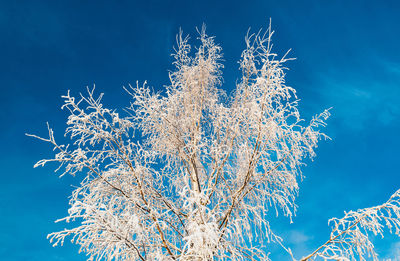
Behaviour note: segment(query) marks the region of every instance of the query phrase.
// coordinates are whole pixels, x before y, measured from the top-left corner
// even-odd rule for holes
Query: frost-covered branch
[[[345,216],[341,219],[335,218],[330,219],[329,223],[332,227],[331,235],[328,241],[319,247],[312,253],[301,260],[313,259],[320,257],[326,260],[356,260],[366,260],[366,257],[378,260],[378,256],[375,251],[374,246],[369,237],[370,234],[376,236],[380,235],[383,239],[384,228],[388,229],[390,233],[394,233],[400,237],[400,190],[397,190],[390,198],[387,202],[381,205],[356,211],[345,212]]]

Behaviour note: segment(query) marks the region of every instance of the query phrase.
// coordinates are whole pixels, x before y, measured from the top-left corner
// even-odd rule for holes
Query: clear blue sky
[[[74,95],[95,83],[98,91],[105,92],[105,102],[109,107],[118,108],[128,105],[129,99],[122,88],[125,84],[146,81],[157,90],[169,82],[167,70],[172,69],[170,55],[179,27],[194,36],[196,26],[206,23],[210,35],[214,35],[224,49],[225,69],[225,89],[230,92],[239,74],[237,61],[244,46],[243,38],[248,28],[266,27],[270,17],[276,33],[274,39],[277,53],[281,54],[292,47],[292,56],[298,59],[288,64],[287,83],[298,90],[304,118],[331,106],[333,115],[326,130],[332,141],[322,142],[316,159],[303,169],[306,179],[302,182],[298,201],[299,209],[293,225],[285,219],[274,220],[276,231],[282,235],[298,257],[312,250],[328,238],[327,220],[331,217],[341,217],[344,210],[363,208],[383,202],[400,186],[399,154],[400,112],[400,4],[392,1],[157,1],[0,1],[0,140],[1,187],[0,192],[0,260],[85,260],[85,255],[77,255],[77,247],[67,243],[65,247],[52,248],[46,239],[47,234],[64,228],[64,224],[53,224],[54,220],[66,215],[68,196],[79,178],[58,178],[51,167],[32,169],[33,164],[42,157],[51,157],[50,146],[24,136],[25,132],[46,135],[45,121],[49,121],[58,136],[62,135],[66,113],[59,110],[62,101],[60,97],[70,89]],[[382,257],[394,257],[400,246],[400,239],[385,237],[378,245]],[[285,260],[287,256],[272,255],[278,260]]]

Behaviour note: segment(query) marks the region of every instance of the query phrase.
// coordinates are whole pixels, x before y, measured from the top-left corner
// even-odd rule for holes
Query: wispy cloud
[[[347,127],[355,131],[359,131],[377,124],[382,125],[389,125],[399,118],[400,114],[400,103],[397,101],[400,94],[400,64],[390,63],[383,61],[376,64],[377,68],[376,73],[369,75],[364,75],[356,74],[353,76],[344,78],[339,75],[332,74],[321,77],[321,85],[324,87],[320,89],[320,94],[325,103],[334,108],[334,115]]]
[[[396,242],[396,243],[391,244],[390,249],[390,251],[387,257],[386,257],[382,260],[391,261],[400,261],[400,242]]]

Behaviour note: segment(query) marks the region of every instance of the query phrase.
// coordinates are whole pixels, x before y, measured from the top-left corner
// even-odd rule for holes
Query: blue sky
[[[237,61],[244,46],[244,37],[249,27],[255,30],[267,26],[270,17],[276,33],[274,37],[275,51],[282,54],[292,47],[292,56],[298,58],[288,63],[287,83],[297,89],[302,113],[306,118],[327,108],[333,107],[326,133],[331,137],[331,141],[321,142],[317,158],[302,170],[306,178],[301,184],[298,202],[299,209],[293,225],[283,218],[273,221],[276,231],[282,235],[298,257],[308,253],[326,240],[329,235],[327,220],[331,217],[341,217],[344,210],[363,208],[381,203],[400,187],[399,167],[400,97],[400,4],[394,1],[243,1],[123,1],[0,1],[0,123],[0,164],[1,168],[0,211],[0,256],[4,260],[85,260],[85,256],[77,254],[78,248],[68,243],[63,247],[52,248],[46,239],[48,233],[63,229],[64,224],[53,224],[56,219],[66,215],[69,192],[80,179],[69,177],[59,179],[51,167],[32,169],[33,164],[41,158],[52,156],[48,145],[24,136],[26,132],[45,135],[48,120],[60,137],[65,126],[66,113],[60,110],[61,96],[69,90],[75,95],[95,83],[97,90],[105,93],[105,104],[113,108],[121,108],[129,104],[129,98],[124,92],[121,86],[146,80],[157,90],[169,82],[167,71],[173,68],[170,54],[179,28],[194,36],[196,27],[206,23],[209,35],[214,35],[223,48],[225,64],[223,89],[231,91],[239,74]],[[400,254],[400,240],[392,236],[376,242],[381,257],[394,257]],[[285,260],[288,256],[273,255],[278,260]]]

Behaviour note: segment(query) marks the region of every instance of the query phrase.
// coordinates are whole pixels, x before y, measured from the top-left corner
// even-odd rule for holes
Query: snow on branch
[[[383,237],[385,227],[390,233],[394,233],[400,237],[400,190],[397,190],[390,198],[387,202],[381,205],[356,211],[345,212],[345,216],[341,219],[337,218],[333,218],[329,220],[332,230],[330,237],[328,241],[302,260],[314,259],[320,257],[326,260],[367,260],[366,257],[378,260],[378,255],[375,251],[374,246],[369,237],[370,235]]]

